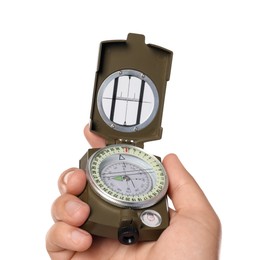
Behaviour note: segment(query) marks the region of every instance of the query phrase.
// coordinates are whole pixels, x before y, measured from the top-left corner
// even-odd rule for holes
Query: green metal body
[[[143,148],[145,142],[160,139],[162,135],[162,129],[161,125],[166,86],[170,76],[172,58],[173,52],[158,46],[150,44],[145,44],[145,39],[143,35],[135,34],[129,34],[127,40],[111,41],[105,41],[101,43],[100,48],[92,102],[90,130],[105,139],[108,145],[118,143],[129,143]],[[149,125],[140,131],[130,132],[118,132],[104,122],[97,108],[97,98],[98,92],[103,81],[110,75],[115,72],[124,69],[131,69],[140,71],[149,77],[154,83],[157,89],[159,98],[159,105],[157,113],[155,117]],[[128,244],[134,243],[138,241],[149,241],[156,240],[168,225],[169,219],[167,200],[167,196],[148,209],[157,211],[162,217],[162,222],[160,226],[156,227],[150,227],[146,226],[141,222],[140,217],[141,213],[147,209],[136,209],[117,207],[105,201],[95,193],[90,184],[87,184],[79,198],[88,203],[91,209],[90,215],[86,222],[81,227],[94,235],[116,239],[119,239],[121,243]],[[80,168],[87,171],[87,162],[90,157],[97,149],[91,149],[80,159]],[[134,232],[137,232],[136,238]],[[124,242],[124,235],[126,239]]]

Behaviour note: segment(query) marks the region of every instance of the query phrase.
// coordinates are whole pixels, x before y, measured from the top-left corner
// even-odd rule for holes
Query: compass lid
[[[162,129],[161,124],[166,85],[170,77],[171,66],[173,53],[169,50],[152,44],[145,44],[145,39],[144,35],[129,33],[127,40],[114,40],[101,42],[94,88],[91,113],[91,119],[90,130],[105,138],[108,144],[119,143],[131,143],[143,148],[143,142],[160,139],[162,135]]]

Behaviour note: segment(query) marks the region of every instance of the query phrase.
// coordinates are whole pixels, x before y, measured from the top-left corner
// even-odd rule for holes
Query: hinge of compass
[[[107,143],[106,145],[117,144],[126,144],[139,147],[140,148],[144,148],[144,142],[139,142],[141,141],[136,142],[135,140],[131,140],[119,139],[115,139],[117,140],[113,140],[115,141],[111,143]]]

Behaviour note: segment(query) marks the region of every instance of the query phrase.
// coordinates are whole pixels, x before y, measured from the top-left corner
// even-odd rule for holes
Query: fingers
[[[67,193],[63,193],[60,197],[56,199],[52,206],[52,214],[55,224],[52,226],[47,234],[46,241],[46,247],[48,252],[52,259],[61,259],[63,260],[71,258],[75,251],[80,252],[87,250],[91,246],[92,240],[91,235],[87,232],[79,228],[86,220],[90,213],[90,209],[88,205],[75,196]]]
[[[84,171],[80,169],[74,168],[70,168],[62,173],[58,181],[58,186],[61,194],[68,193],[75,195],[79,195],[83,190],[86,184],[86,175]]]
[[[62,173],[59,179],[58,184],[61,195],[62,194],[66,192],[76,195],[80,194],[85,186],[86,182],[86,177],[85,173],[81,170],[75,168],[71,168]],[[85,125],[87,126],[84,129],[84,133],[87,140],[92,147],[100,148],[105,146],[105,140],[101,137],[91,132],[90,133],[89,125]]]
[[[172,201],[176,210],[177,211],[185,209],[187,210],[191,210],[195,209],[199,210],[210,209],[211,211],[211,207],[206,197],[201,189],[191,175],[187,171],[182,164],[176,155],[170,154],[164,158],[163,163],[166,170],[168,174],[169,181],[169,185],[168,194]]]
[[[88,123],[84,129],[84,133],[86,138],[90,145],[94,148],[100,148],[105,146],[105,140],[101,137],[91,132],[90,133],[89,125]]]
[[[75,196],[78,195],[84,190],[86,183],[86,175],[83,170],[75,168],[71,168],[62,173],[58,181],[58,185],[61,195],[52,205],[52,216],[55,222],[48,232],[46,238],[46,247],[51,259],[58,259],[67,260],[72,258],[75,252],[81,252],[86,250],[92,245],[92,236],[87,232],[79,228],[87,219],[90,213],[90,209],[88,205]],[[84,130],[86,138],[92,147],[104,147],[106,143],[104,139],[90,132],[88,124]]]
[[[62,222],[57,222],[52,226],[47,234],[46,239],[46,247],[48,252],[52,259],[60,259],[64,260],[67,259],[71,259],[71,258],[75,251],[80,252],[87,250],[91,246],[92,242],[92,238],[90,234],[83,230],[79,228],[71,226],[66,223]]]
[[[80,226],[85,222],[89,215],[90,211],[90,210],[89,206],[77,197],[69,194],[64,194],[55,200],[55,201],[52,206],[52,214],[54,221],[62,221],[70,225],[76,226]]]

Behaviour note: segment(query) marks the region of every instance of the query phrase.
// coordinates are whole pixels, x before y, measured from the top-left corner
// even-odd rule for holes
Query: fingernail
[[[74,216],[77,211],[83,206],[84,206],[83,202],[67,201],[67,203],[65,205],[65,209],[70,216]]]
[[[65,193],[67,192],[67,188],[66,186],[70,177],[74,172],[74,170],[67,172],[63,177],[63,178],[60,184],[60,189],[61,193]]]
[[[71,233],[71,238],[74,243],[77,244],[81,243],[81,241],[85,239],[86,233],[84,230],[76,229],[78,230],[73,230]]]
[[[74,172],[74,170],[71,170],[73,171],[69,171],[68,174],[67,172],[63,178],[63,181],[66,185],[70,177]]]

